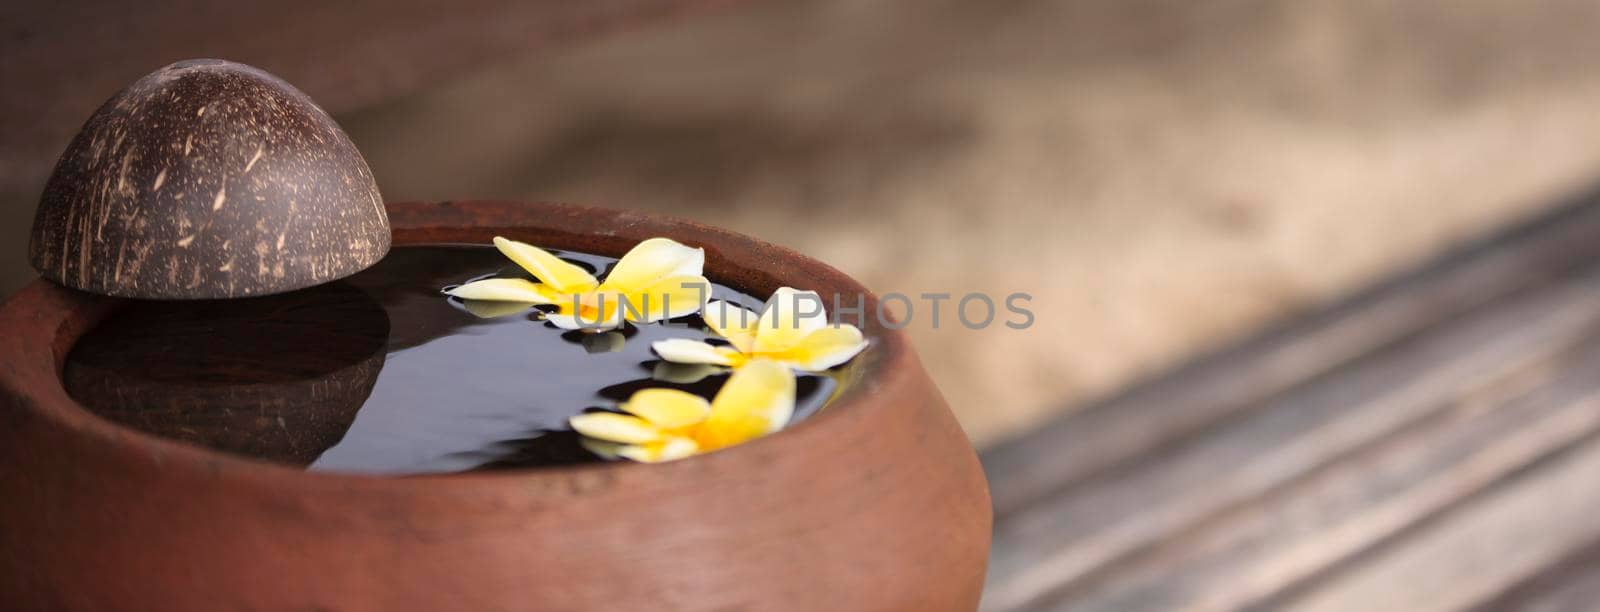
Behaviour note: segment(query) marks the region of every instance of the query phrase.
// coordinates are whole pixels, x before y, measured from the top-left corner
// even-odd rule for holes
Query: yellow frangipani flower
[[[583,435],[583,447],[606,458],[625,458],[642,462],[670,461],[739,444],[779,430],[789,422],[795,406],[795,377],[790,368],[772,361],[753,360],[733,373],[710,403],[700,396],[674,389],[655,388],[639,390],[618,407],[628,414],[597,412],[575,415],[568,420],[572,428]]]
[[[698,311],[711,286],[703,275],[704,251],[664,238],[653,238],[639,243],[616,263],[603,282],[580,267],[526,243],[495,237],[493,242],[498,250],[541,282],[536,283],[525,279],[497,278],[468,282],[445,292],[464,300],[468,311],[481,316],[503,316],[537,305],[554,305],[559,309],[545,318],[561,328],[601,331],[619,327],[626,321],[641,324],[687,315]]]
[[[703,308],[702,317],[713,332],[730,342],[731,346],[716,346],[697,340],[678,338],[652,342],[653,350],[666,361],[685,364],[701,364],[738,367],[753,359],[764,359],[778,362],[801,371],[819,372],[846,362],[861,352],[868,345],[858,327],[847,324],[832,325],[823,309],[821,298],[814,292],[784,287],[777,290],[761,315],[723,301],[711,301]],[[814,312],[803,312],[808,301],[815,305]]]

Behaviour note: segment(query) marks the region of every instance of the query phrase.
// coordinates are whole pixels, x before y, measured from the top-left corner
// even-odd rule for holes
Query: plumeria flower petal
[[[644,462],[668,461],[745,442],[779,430],[789,422],[794,410],[796,381],[793,372],[785,365],[765,360],[756,360],[735,371],[710,403],[690,393],[673,389],[644,389],[635,393],[619,407],[629,414],[587,413],[570,417],[569,422],[583,437],[583,446],[601,457],[619,457]]]
[[[700,310],[703,297],[710,292],[709,282],[702,276],[679,275],[662,278],[639,290],[622,294],[626,301],[620,302],[624,315],[628,320],[640,323],[654,322],[692,314]]]
[[[731,348],[688,339],[669,339],[652,343],[652,348],[663,360],[685,364],[701,364],[737,367],[752,359],[761,358],[779,362],[801,371],[819,372],[845,363],[869,346],[859,328],[848,324],[833,325],[829,322],[818,293],[785,287],[777,290],[761,315],[723,301],[710,301],[701,314],[710,330],[731,342]]]
[[[845,363],[861,352],[867,345],[861,331],[854,326],[827,327],[814,331],[802,339],[799,344],[785,351],[786,361],[794,364],[799,369],[807,371],[822,371]]]
[[[798,344],[810,333],[828,326],[828,319],[824,311],[822,299],[815,291],[799,291],[789,287],[780,287],[771,297],[758,322],[752,352],[759,353],[780,352]]]
[[[659,428],[641,417],[607,412],[592,412],[569,417],[569,423],[573,429],[586,436],[603,440],[628,444],[639,444],[657,441],[665,437]]]
[[[618,307],[618,301],[615,297],[597,301],[592,304],[582,304],[575,309],[571,302],[559,304],[557,312],[547,314],[546,319],[561,329],[570,330],[580,330],[596,332],[611,330],[621,326],[625,322],[623,310]]]
[[[714,300],[707,303],[702,312],[702,318],[712,331],[730,342],[739,352],[748,352],[752,351],[758,325],[760,314],[725,301]]]
[[[560,328],[603,331],[620,327],[626,322],[641,324],[692,314],[700,309],[711,284],[703,277],[704,251],[664,238],[646,239],[622,257],[602,282],[581,267],[565,261],[538,247],[496,236],[494,243],[498,250],[537,279],[538,283],[522,279],[489,279],[470,282],[445,292],[468,301],[493,301],[526,304],[554,304],[558,309],[545,318]],[[468,311],[502,312],[502,309],[476,309],[469,306]]]
[[[747,441],[777,431],[787,424],[793,413],[796,381],[793,372],[782,364],[766,360],[754,360],[734,371],[712,402],[710,414],[694,432],[694,437],[701,447],[709,449],[722,448]]]
[[[641,462],[661,462],[681,459],[696,454],[699,450],[698,444],[692,439],[681,437],[673,437],[661,441],[640,445],[625,445],[618,449],[617,456]]]
[[[581,293],[595,289],[599,284],[595,277],[581,267],[563,260],[544,250],[531,245],[497,236],[493,239],[493,243],[500,252],[545,284],[561,294]]]
[[[624,411],[639,417],[659,428],[668,429],[679,429],[698,424],[706,420],[711,411],[710,403],[699,396],[671,389],[653,388],[636,391],[628,401],[618,406]]]
[[[728,366],[741,365],[746,359],[745,355],[730,347],[718,347],[705,342],[684,338],[674,338],[654,342],[651,348],[666,361],[681,364],[698,364]]]
[[[604,284],[616,290],[648,287],[665,278],[686,276],[699,277],[703,275],[704,249],[689,247],[667,238],[652,238],[639,243],[619,260],[608,274]]]
[[[553,291],[547,286],[518,278],[492,278],[467,283],[447,290],[447,294],[467,300],[516,302],[532,304],[553,304],[560,294]]]

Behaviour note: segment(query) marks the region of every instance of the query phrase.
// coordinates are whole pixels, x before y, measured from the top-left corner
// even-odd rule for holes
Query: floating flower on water
[[[480,316],[503,316],[537,305],[554,305],[558,309],[545,318],[563,329],[602,331],[620,327],[625,321],[641,324],[687,315],[698,311],[711,286],[703,275],[704,251],[664,238],[653,238],[639,243],[615,264],[603,283],[584,269],[528,244],[495,236],[494,244],[501,252],[541,282],[517,278],[494,278],[469,282],[444,292],[463,299],[467,310]]]
[[[860,330],[849,324],[831,324],[823,309],[821,297],[814,292],[784,287],[777,290],[761,315],[724,301],[710,301],[703,310],[701,315],[711,330],[729,342],[732,346],[717,346],[697,340],[675,338],[652,343],[652,347],[664,360],[682,364],[701,364],[738,367],[753,359],[772,360],[802,371],[817,372],[842,364],[861,352],[867,345]],[[806,308],[805,302],[815,305],[814,309]]]
[[[584,436],[584,447],[601,456],[647,462],[669,461],[742,443],[779,430],[788,422],[794,411],[796,382],[793,372],[782,364],[765,360],[753,360],[733,373],[710,403],[700,396],[674,389],[655,388],[639,390],[618,407],[628,414],[594,411],[569,418],[572,428]]]

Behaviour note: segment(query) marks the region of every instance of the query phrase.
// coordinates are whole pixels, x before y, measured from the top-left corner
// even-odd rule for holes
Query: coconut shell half
[[[30,245],[30,263],[46,279],[89,292],[120,297],[163,299],[223,298],[281,293],[345,277],[378,261],[389,250],[391,234],[383,202],[366,161],[333,119],[302,92],[258,68],[220,60],[191,60],[171,64],[134,82],[96,110],[65,151],[47,183],[34,222]]]

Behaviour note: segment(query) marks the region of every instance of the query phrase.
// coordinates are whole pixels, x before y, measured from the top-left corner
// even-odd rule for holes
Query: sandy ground
[[[552,199],[672,212],[786,244],[836,265],[880,292],[1030,293],[1033,328],[966,330],[945,317],[936,331],[921,310],[910,328],[920,353],[976,442],[987,443],[1323,301],[1532,211],[1600,173],[1600,4],[1577,0],[1297,1],[1023,1],[1004,5],[951,1],[832,0],[800,3],[766,2],[642,30],[467,75],[428,94],[341,118],[370,161],[389,199],[484,197]],[[32,194],[9,194],[7,240],[18,240]],[[7,290],[20,282],[20,247],[5,280]]]

